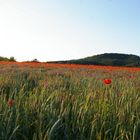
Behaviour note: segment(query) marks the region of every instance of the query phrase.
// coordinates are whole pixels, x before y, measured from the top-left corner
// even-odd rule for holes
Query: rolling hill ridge
[[[80,59],[74,60],[58,61],[52,61],[56,63],[69,64],[81,64],[96,65],[114,66],[125,66],[136,67],[140,67],[140,57],[136,55],[128,54],[111,53],[110,53],[103,53],[105,54],[96,55]]]

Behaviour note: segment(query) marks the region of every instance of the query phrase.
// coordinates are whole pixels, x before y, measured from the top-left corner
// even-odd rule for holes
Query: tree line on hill
[[[1,57],[0,55],[0,61],[8,61],[15,62],[16,60],[13,56],[9,58],[5,57]]]
[[[12,61],[10,62],[16,62],[16,59],[14,57],[10,57],[10,58],[0,56],[0,61],[10,61],[8,62]],[[27,62],[40,62],[36,59],[34,59],[30,61],[24,61]]]

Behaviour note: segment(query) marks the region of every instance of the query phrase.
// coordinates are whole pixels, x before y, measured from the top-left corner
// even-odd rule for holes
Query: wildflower
[[[135,77],[130,75],[129,78],[131,79]]]
[[[104,79],[104,84],[111,84],[112,80],[111,82],[111,79]]]
[[[9,99],[8,104],[9,107],[11,108],[13,105],[14,101],[11,99]]]

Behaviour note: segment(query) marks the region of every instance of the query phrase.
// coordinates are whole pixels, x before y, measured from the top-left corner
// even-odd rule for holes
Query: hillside
[[[135,55],[124,54],[114,53],[106,53],[104,54],[96,55],[80,59],[75,60],[61,61],[55,61],[55,63],[61,63],[76,64],[87,64],[96,65],[117,66],[125,66],[140,67],[140,57]]]

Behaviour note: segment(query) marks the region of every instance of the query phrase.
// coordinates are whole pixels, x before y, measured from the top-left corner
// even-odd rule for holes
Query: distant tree
[[[16,61],[16,60],[13,56],[9,58],[9,61]]]
[[[39,62],[36,58],[31,61],[32,62]]]
[[[0,61],[7,61],[8,59],[9,58],[3,57],[0,56]]]

